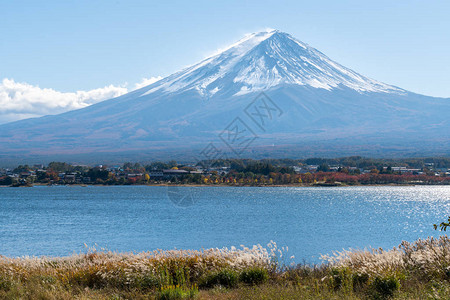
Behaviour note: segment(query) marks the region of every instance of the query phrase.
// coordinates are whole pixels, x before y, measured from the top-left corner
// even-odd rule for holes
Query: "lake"
[[[31,188],[0,188],[0,255],[12,256],[35,255],[63,256],[86,251],[84,244],[120,251],[144,251],[158,249],[195,249],[260,244],[264,246],[272,240],[280,246],[289,246],[288,256],[294,255],[296,262],[318,263],[320,255],[343,249],[371,247],[392,248],[404,240],[412,241],[432,235],[437,236],[441,233],[433,229],[433,224],[444,221],[450,213],[450,186],[395,186],[341,187],[181,187],[121,186],[38,186]]]

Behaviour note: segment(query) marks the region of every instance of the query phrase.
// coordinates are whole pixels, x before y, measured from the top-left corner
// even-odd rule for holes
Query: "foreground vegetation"
[[[379,249],[337,252],[333,255],[323,257],[326,263],[316,266],[299,265],[287,266],[282,251],[273,243],[268,245],[268,250],[260,246],[238,249],[211,249],[199,251],[176,250],[126,254],[91,250],[84,254],[58,258],[43,257],[39,258],[16,258],[0,257],[0,299],[187,299],[191,298],[204,299],[404,299],[450,299],[450,239],[445,235],[438,239],[432,238],[411,243],[404,242],[397,248],[386,251]]]

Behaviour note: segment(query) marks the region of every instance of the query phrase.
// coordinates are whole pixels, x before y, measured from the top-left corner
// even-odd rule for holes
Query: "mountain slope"
[[[185,154],[187,149],[191,149],[194,156],[210,143],[235,155],[290,155],[297,149],[310,150],[310,155],[315,153],[341,155],[368,153],[380,155],[384,153],[441,154],[449,154],[449,122],[447,116],[450,111],[450,99],[426,97],[367,78],[333,61],[317,50],[284,33],[275,30],[251,34],[222,52],[148,86],[119,97],[79,110],[58,115],[20,121],[0,126],[0,154],[17,153],[32,155],[48,154],[119,153],[134,151],[149,153],[157,151]],[[238,152],[223,137],[237,117],[255,138],[249,145],[243,144]],[[272,106],[272,111],[266,110],[266,117],[256,116],[254,112],[261,109],[261,100]],[[257,121],[266,120],[263,127]]]

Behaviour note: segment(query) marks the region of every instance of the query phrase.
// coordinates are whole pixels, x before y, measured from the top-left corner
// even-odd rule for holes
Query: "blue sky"
[[[0,1],[0,80],[7,78],[17,83],[24,83],[61,92],[89,91],[111,85],[129,89],[144,78],[168,75],[203,58],[221,48],[238,40],[246,33],[272,28],[287,32],[321,51],[334,60],[366,76],[419,93],[450,98],[450,1],[416,1],[412,0],[384,1],[216,1],[99,1],[25,1]]]

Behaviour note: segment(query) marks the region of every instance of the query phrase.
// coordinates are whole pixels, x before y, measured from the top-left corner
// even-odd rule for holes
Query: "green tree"
[[[31,168],[27,165],[20,165],[12,171],[15,173],[28,172],[30,169]]]
[[[322,163],[317,169],[318,172],[323,171],[321,172],[326,172],[330,171],[329,165],[325,163]]]
[[[13,179],[10,177],[8,176],[3,179],[0,179],[0,185],[11,185],[13,183]]]
[[[436,224],[433,225],[435,230],[437,230],[439,227],[441,231],[446,231],[447,227],[450,227],[450,217],[449,215],[447,222],[443,222],[438,225]]]
[[[71,172],[73,168],[74,167],[66,163],[62,162],[51,162],[50,164],[49,162],[48,169],[49,169],[55,172]]]

